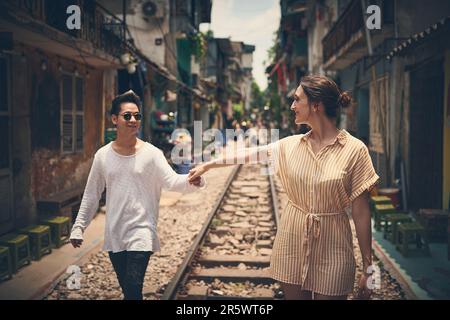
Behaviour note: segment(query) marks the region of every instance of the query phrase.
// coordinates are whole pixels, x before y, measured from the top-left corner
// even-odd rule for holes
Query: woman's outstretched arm
[[[196,167],[190,170],[189,175],[189,182],[194,181],[197,177],[201,176],[209,170],[214,168],[218,168],[228,166],[239,164],[251,164],[262,163],[268,160],[268,154],[269,148],[273,148],[273,144],[272,144],[249,148],[242,148],[235,151],[234,150],[226,149],[227,153],[217,158],[204,163],[200,164]]]

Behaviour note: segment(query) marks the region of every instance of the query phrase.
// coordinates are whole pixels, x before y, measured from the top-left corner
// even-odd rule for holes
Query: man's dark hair
[[[136,104],[139,110],[141,110],[141,101],[138,95],[131,90],[128,91],[115,97],[112,102],[112,106],[110,112],[111,115],[117,115],[120,113],[121,109],[121,104],[124,103],[128,103],[128,102]]]

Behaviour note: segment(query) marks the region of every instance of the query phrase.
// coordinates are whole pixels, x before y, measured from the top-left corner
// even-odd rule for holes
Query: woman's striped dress
[[[353,251],[352,235],[348,216],[345,212],[345,208],[351,205],[352,201],[366,190],[370,190],[379,180],[374,168],[367,148],[363,142],[350,135],[347,131],[341,130],[334,142],[314,154],[308,140],[310,132],[304,135],[296,135],[285,138],[272,145],[269,149],[269,156],[275,165],[275,170],[279,177],[289,199],[288,203],[282,214],[274,244],[269,271],[274,279],[287,283],[301,285],[302,289],[325,295],[347,295],[353,290],[356,266]]]

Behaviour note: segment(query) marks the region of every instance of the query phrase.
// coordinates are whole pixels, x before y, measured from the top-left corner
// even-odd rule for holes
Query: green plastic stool
[[[44,220],[43,219],[42,224],[47,225],[51,228],[52,242],[57,249],[69,241],[71,224],[69,218],[64,216],[58,216],[53,218]]]
[[[428,243],[425,228],[417,222],[413,222],[409,223],[404,223],[399,226],[397,234],[396,245],[397,250],[401,252],[404,257],[409,256],[410,252],[409,244],[412,243],[416,245],[417,249],[421,249],[425,255],[430,255]]]
[[[40,260],[43,255],[51,253],[52,250],[51,233],[50,227],[46,225],[36,225],[25,228],[21,229],[20,232],[28,235],[30,240],[30,246],[33,258],[36,260]]]
[[[391,200],[389,197],[385,196],[371,196],[369,202],[371,211],[374,216],[375,205],[384,204],[392,204]]]
[[[396,211],[395,207],[391,204],[376,204],[374,210],[375,214],[374,218],[375,222],[375,229],[380,232],[382,222],[384,222],[384,217],[388,214],[392,214],[396,213]]]
[[[11,261],[10,252],[9,248],[7,247],[0,246],[0,281],[10,279],[12,278],[12,273],[13,273],[12,269],[12,265]]]
[[[394,244],[396,244],[398,226],[403,223],[412,222],[412,219],[408,214],[404,213],[396,213],[392,214],[388,214],[384,216],[384,230],[383,235],[384,239],[386,239],[390,241]]]
[[[12,259],[12,267],[13,273],[16,273],[19,268],[23,266],[31,263],[30,249],[29,242],[29,238],[27,235],[19,234],[8,234],[0,238],[0,244],[8,247],[10,251]]]

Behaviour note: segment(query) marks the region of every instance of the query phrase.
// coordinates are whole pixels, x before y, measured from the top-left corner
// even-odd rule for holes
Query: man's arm
[[[186,193],[193,192],[205,188],[206,184],[205,180],[202,176],[199,186],[189,183],[187,173],[186,175],[178,174],[172,169],[161,151],[158,151],[155,160],[155,169],[164,189],[171,191]]]
[[[91,221],[98,208],[100,198],[105,186],[105,181],[100,160],[96,154],[89,175],[76,221],[73,226],[70,238],[74,247],[79,247],[73,243],[79,243],[80,245],[83,238],[83,233]]]

